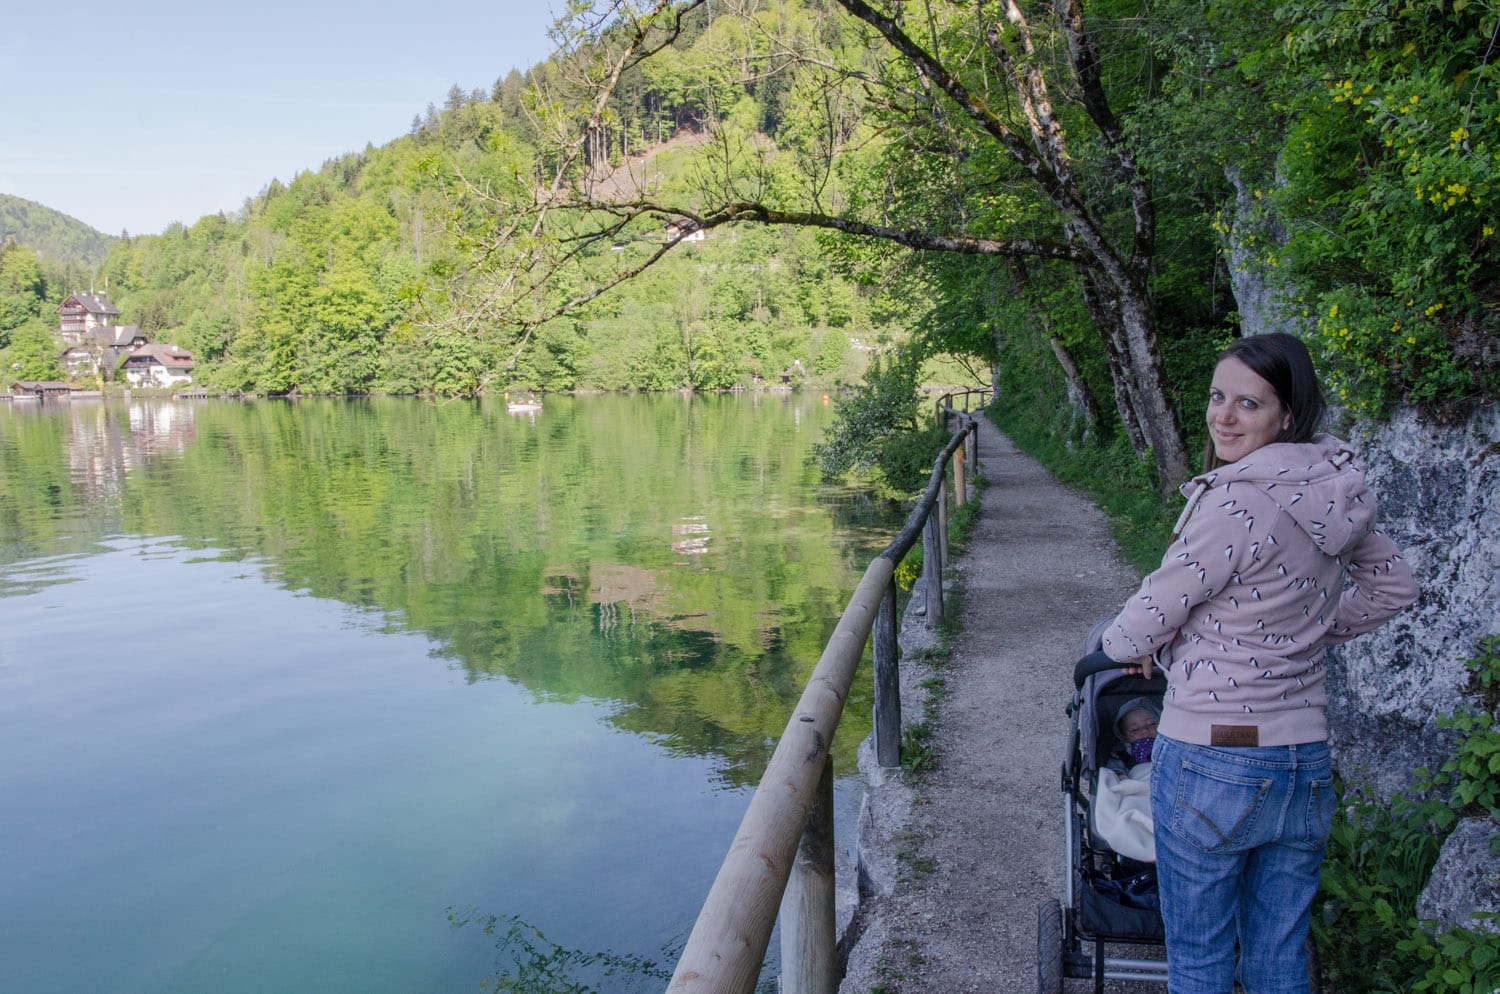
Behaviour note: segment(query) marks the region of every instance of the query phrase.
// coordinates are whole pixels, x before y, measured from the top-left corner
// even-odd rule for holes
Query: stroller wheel
[[[1037,962],[1038,994],[1061,994],[1063,977],[1063,914],[1060,902],[1049,897],[1039,902],[1037,912],[1038,957]]]

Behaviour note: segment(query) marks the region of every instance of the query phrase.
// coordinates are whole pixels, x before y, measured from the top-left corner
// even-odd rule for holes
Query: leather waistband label
[[[1253,725],[1225,725],[1213,724],[1211,728],[1211,746],[1240,747],[1254,747],[1259,745],[1258,727]]]

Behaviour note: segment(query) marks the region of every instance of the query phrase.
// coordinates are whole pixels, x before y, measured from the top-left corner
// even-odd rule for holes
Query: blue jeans
[[[1309,987],[1305,942],[1334,805],[1331,760],[1326,742],[1292,746],[1219,748],[1188,744],[1159,735],[1154,746],[1150,791],[1161,903],[1167,946],[1169,994],[1231,994],[1235,973],[1235,941],[1239,943],[1238,977],[1247,994],[1307,994]]]

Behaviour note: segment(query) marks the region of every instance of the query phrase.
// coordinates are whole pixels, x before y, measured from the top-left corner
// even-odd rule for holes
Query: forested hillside
[[[51,208],[22,198],[0,193],[0,245],[10,243],[32,249],[45,258],[64,266],[70,262],[77,263],[84,274],[104,261],[116,238],[99,232],[86,224]]]
[[[510,72],[488,92],[453,89],[397,139],[344,156],[249,198],[244,211],[118,242],[95,276],[129,321],[193,351],[209,387],[263,393],[470,393],[516,385],[546,389],[728,387],[798,369],[828,382],[859,376],[866,343],[906,342],[900,365],[942,352],[994,364],[1018,408],[1050,412],[1056,432],[1119,440],[1167,482],[1185,473],[1208,357],[1243,326],[1299,328],[1316,343],[1345,409],[1374,414],[1405,400],[1440,409],[1497,391],[1497,283],[1495,5],[1431,0],[1365,0],[1333,10],[1310,0],[1266,9],[1240,0],[983,5],[968,12],[932,4],[871,7],[853,0],[664,1],[631,7],[603,2],[563,23],[558,54],[526,75]],[[36,345],[16,320],[83,286],[9,251],[1,274],[0,346]]]
[[[60,348],[54,338],[57,305],[71,292],[89,289],[114,240],[62,213],[21,198],[0,194],[0,370],[4,370],[6,389],[11,379],[54,379],[62,377],[57,361]]]
[[[825,384],[859,379],[870,342],[905,334],[906,303],[834,271],[811,233],[728,230],[691,240],[640,280],[553,320],[532,320],[518,333],[515,313],[493,320],[475,314],[454,284],[479,233],[463,185],[546,184],[555,165],[538,136],[574,111],[548,98],[566,69],[562,57],[523,76],[513,71],[487,92],[452,89],[442,104],[413,120],[409,134],[334,160],[285,184],[273,182],[234,216],[221,214],[170,227],[159,236],[124,237],[92,276],[129,322],[195,353],[195,381],[212,389],[272,394],[405,393],[463,395],[509,387],[544,389],[714,389],[781,381],[782,374]],[[681,64],[661,73],[633,72],[630,92],[614,100],[618,131],[594,141],[582,169],[593,181],[648,172],[668,188],[689,189],[685,150],[708,128],[716,95],[693,85],[693,70]],[[778,140],[785,96],[750,84],[735,87],[769,143]],[[667,217],[645,232],[585,247],[585,253],[633,257],[668,242]],[[87,284],[78,278],[36,286],[39,312]],[[561,281],[532,298],[537,313],[560,309],[571,289]],[[677,42],[685,57],[691,54],[703,23]]]

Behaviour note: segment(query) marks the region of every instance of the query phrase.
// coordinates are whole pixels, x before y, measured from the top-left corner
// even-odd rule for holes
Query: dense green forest
[[[61,378],[57,355],[62,350],[54,335],[57,305],[71,292],[89,289],[114,241],[77,220],[36,203],[0,193],[0,368],[10,377],[48,379]]]
[[[692,240],[645,276],[591,305],[516,333],[512,321],[479,321],[448,290],[472,231],[458,181],[539,181],[546,168],[536,145],[539,105],[555,66],[543,65],[526,78],[512,70],[489,93],[452,88],[443,104],[414,119],[409,135],[335,159],[285,185],[274,181],[233,217],[219,213],[153,236],[122,237],[101,264],[89,266],[80,251],[67,271],[50,264],[37,241],[8,245],[0,263],[0,344],[13,374],[61,379],[49,335],[57,305],[68,293],[105,288],[124,321],[195,353],[195,382],[216,390],[278,395],[392,393],[466,395],[503,389],[722,389],[780,382],[786,372],[794,384],[857,380],[875,343],[903,337],[909,304],[835,271],[811,233],[743,229]],[[702,140],[708,110],[677,81],[672,94],[642,87],[632,129],[594,172],[649,170],[686,189],[684,147]],[[666,218],[651,231],[606,249],[624,256],[668,241]],[[566,300],[566,285],[547,290],[550,305]]]
[[[1335,8],[1305,0],[1265,8],[1238,0],[1088,3],[870,6],[857,0],[586,4],[559,24],[557,54],[525,75],[509,72],[488,92],[453,89],[392,142],[341,157],[251,197],[243,211],[117,242],[93,275],[129,321],[195,352],[199,382],[216,389],[275,394],[390,392],[465,395],[515,386],[553,390],[747,387],[790,370],[826,383],[858,379],[871,348],[897,343],[880,376],[944,353],[991,365],[1012,409],[1042,412],[1054,433],[1122,444],[1167,484],[1187,471],[1202,384],[1217,347],[1250,325],[1292,328],[1313,342],[1345,413],[1376,416],[1403,402],[1444,414],[1498,391],[1500,294],[1496,253],[1497,4],[1454,0],[1362,0]],[[44,371],[50,307],[82,279],[13,244],[0,261],[0,345],[11,370]]]

